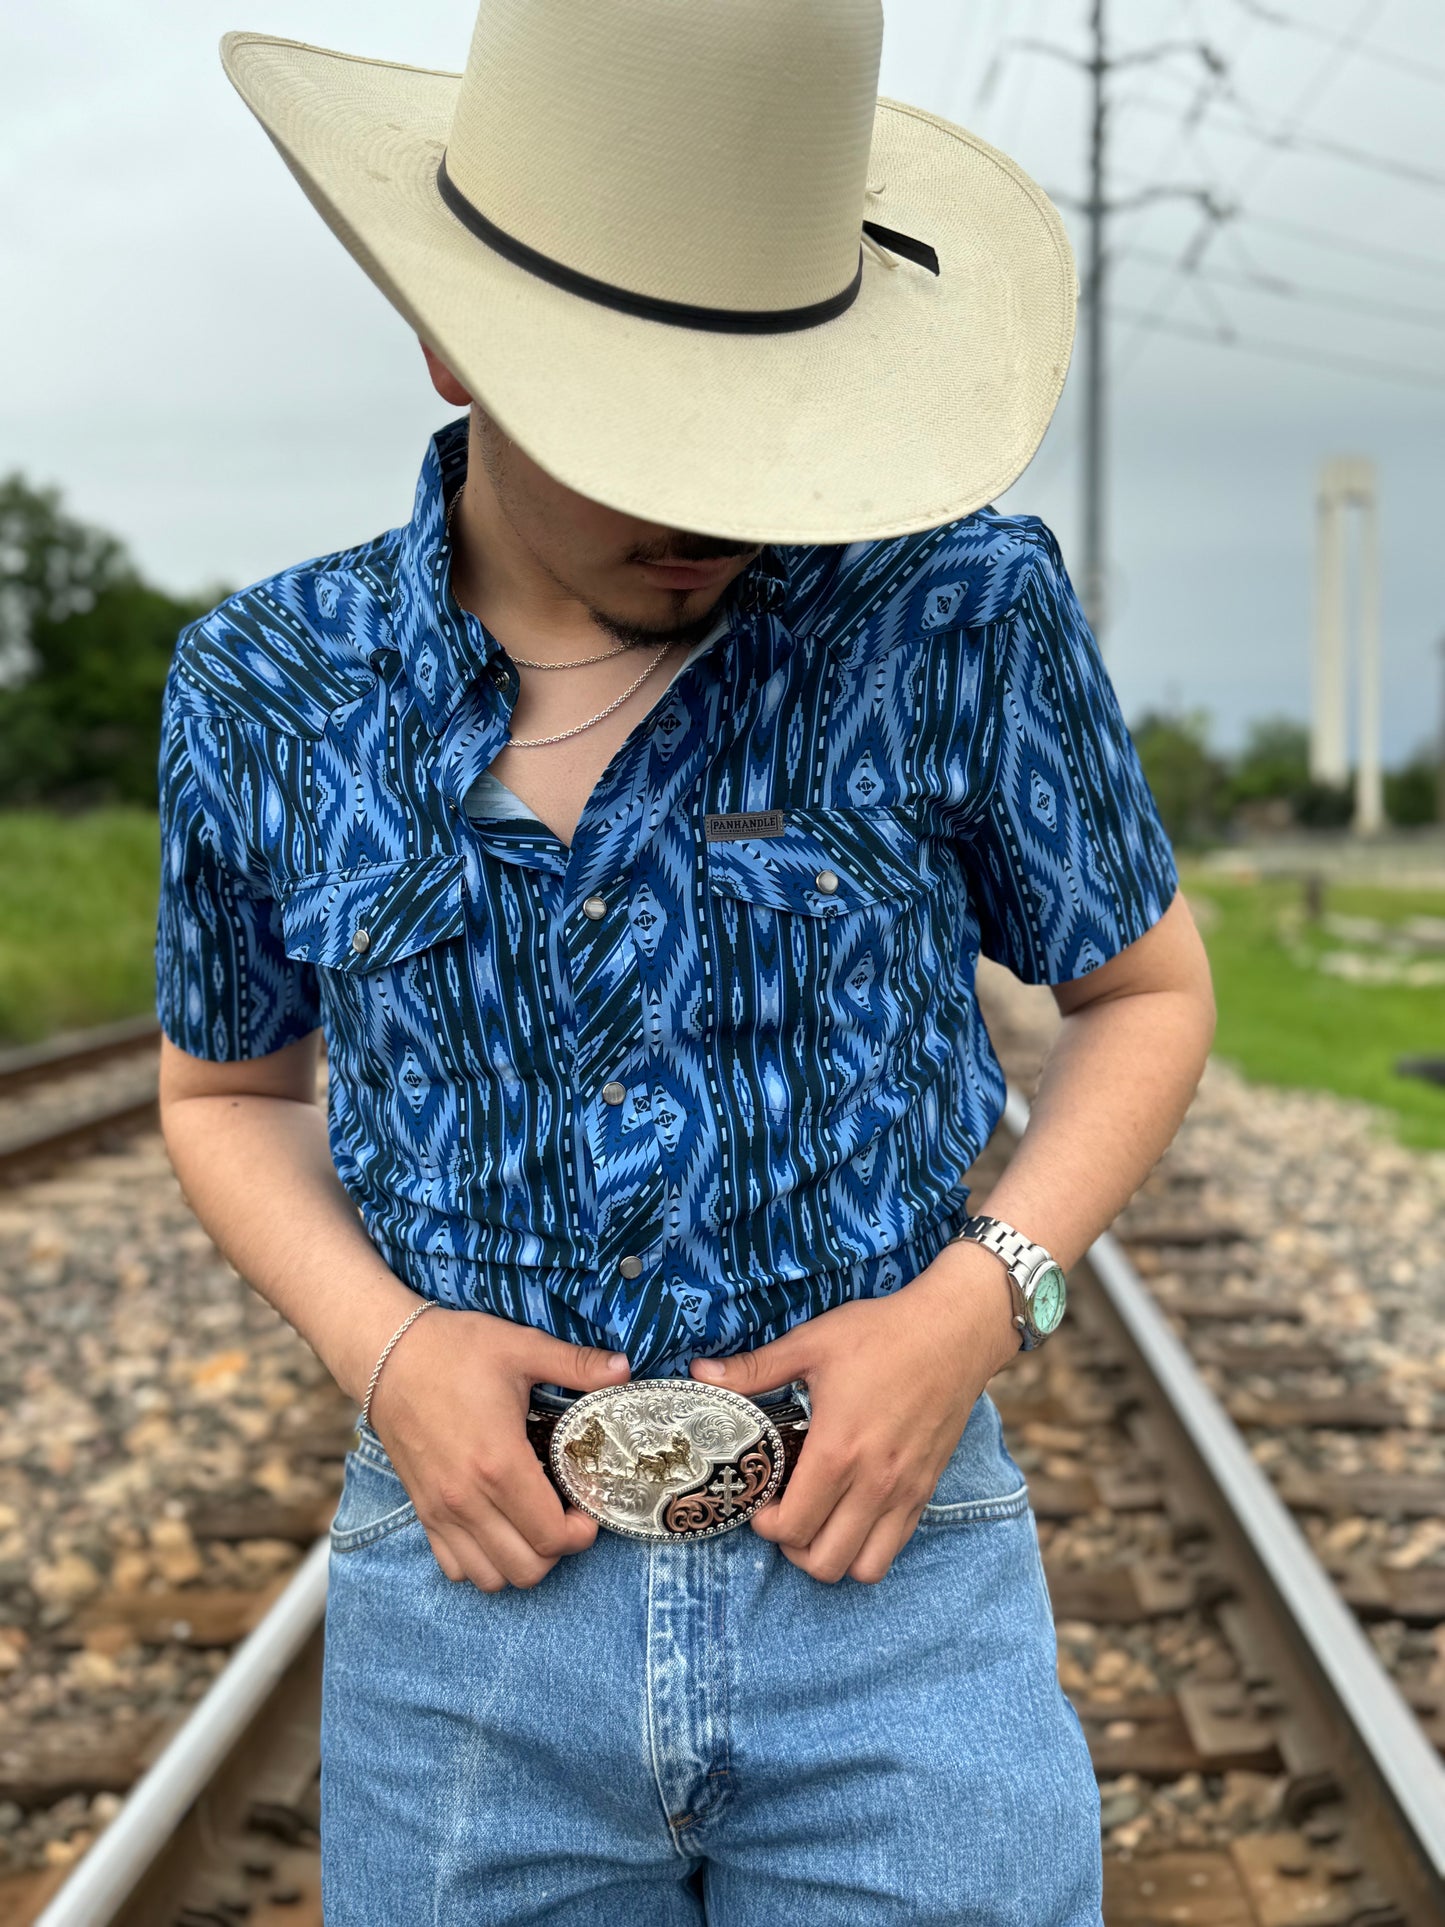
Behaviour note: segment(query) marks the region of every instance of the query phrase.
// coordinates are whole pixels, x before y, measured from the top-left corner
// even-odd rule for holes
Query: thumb
[[[796,1330],[751,1351],[733,1354],[725,1358],[693,1358],[690,1369],[693,1377],[706,1383],[719,1384],[745,1395],[781,1388],[806,1374],[807,1360],[805,1343],[800,1332]]]
[[[576,1345],[533,1330],[522,1354],[521,1363],[529,1382],[553,1384],[581,1392],[587,1392],[624,1381],[630,1376],[630,1364],[625,1354],[590,1346]]]

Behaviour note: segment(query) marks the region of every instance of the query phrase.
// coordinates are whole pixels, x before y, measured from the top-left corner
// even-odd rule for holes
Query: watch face
[[[1067,1293],[1064,1273],[1057,1264],[1049,1264],[1041,1269],[1035,1281],[1030,1301],[1030,1313],[1033,1324],[1041,1334],[1051,1333],[1058,1325],[1064,1313]]]

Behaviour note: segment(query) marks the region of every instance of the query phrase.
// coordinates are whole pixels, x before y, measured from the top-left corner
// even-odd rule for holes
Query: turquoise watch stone
[[[1057,1264],[1049,1264],[1038,1273],[1030,1299],[1030,1317],[1035,1328],[1042,1336],[1052,1333],[1061,1321],[1066,1307],[1067,1291],[1064,1273]]]

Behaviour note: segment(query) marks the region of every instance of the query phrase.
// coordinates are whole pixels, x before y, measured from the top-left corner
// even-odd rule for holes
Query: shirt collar
[[[469,422],[464,417],[447,424],[432,437],[419,476],[411,519],[402,529],[396,566],[392,616],[393,634],[407,680],[430,731],[439,734],[470,683],[485,671],[500,647],[478,618],[460,607],[450,589],[451,551],[445,528],[446,505],[466,476]],[[783,611],[790,579],[783,552],[767,545],[734,585],[732,606],[746,617]]]
[[[403,528],[397,561],[392,616],[393,635],[411,689],[431,733],[438,735],[469,684],[485,670],[499,646],[477,618],[462,610],[450,590],[450,547],[445,528],[445,506],[466,474],[468,422],[464,417],[447,424],[431,438],[419,476],[411,519]]]

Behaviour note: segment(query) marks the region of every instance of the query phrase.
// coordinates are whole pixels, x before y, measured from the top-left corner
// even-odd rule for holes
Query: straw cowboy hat
[[[1069,360],[1077,292],[1072,255],[1056,209],[1015,163],[959,126],[876,94],[883,25],[878,0],[483,0],[464,75],[433,72],[244,32],[222,41],[224,68],[323,217],[381,291],[514,440],[557,479],[600,503],[663,524],[751,542],[843,542],[923,530],[973,511],[1013,483],[1035,453],[1059,396]]]

